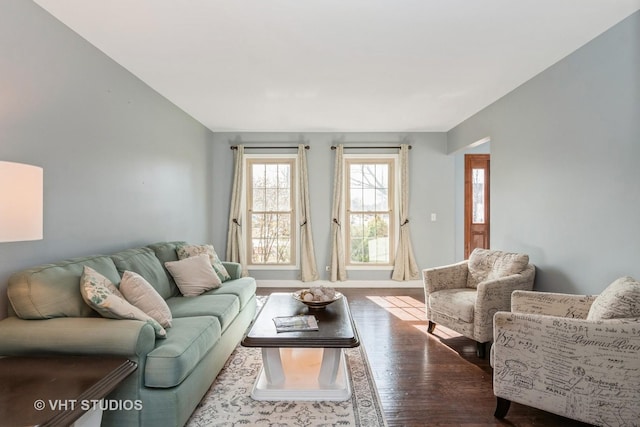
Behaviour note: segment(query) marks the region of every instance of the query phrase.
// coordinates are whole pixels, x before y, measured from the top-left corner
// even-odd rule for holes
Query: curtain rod
[[[243,148],[248,149],[294,149],[299,147],[297,146],[246,146]],[[229,147],[232,150],[237,150],[238,146],[234,145]],[[307,150],[311,149],[309,145],[306,145],[303,147]]]
[[[342,148],[347,149],[399,149],[402,147],[398,146],[345,146]],[[335,150],[338,146],[332,145],[330,150]],[[412,150],[412,148],[411,144],[407,147]]]

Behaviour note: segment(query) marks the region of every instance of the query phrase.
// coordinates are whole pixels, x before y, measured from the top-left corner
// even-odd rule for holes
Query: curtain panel
[[[319,280],[319,275],[317,269],[311,225],[311,214],[308,185],[308,173],[307,166],[306,149],[303,143],[298,146],[298,163],[299,171],[298,175],[299,191],[300,221],[300,266],[301,280],[305,282]]]
[[[235,164],[231,198],[231,203],[229,217],[226,256],[226,260],[239,263],[241,264],[242,272],[242,276],[248,276],[246,257],[246,252],[244,246],[244,238],[241,220],[241,214],[243,187],[244,151],[244,145],[238,145],[235,151]]]
[[[344,148],[341,143],[336,147],[333,196],[331,224],[331,235],[332,239],[330,269],[330,281],[334,282],[347,280],[345,264],[343,233],[341,227],[341,222],[344,217],[344,210],[342,193],[343,191],[343,176]]]
[[[408,208],[409,204],[409,175],[408,166],[409,160],[408,156],[409,148],[408,144],[401,144],[400,149],[400,191],[399,210],[400,232],[392,279],[397,281],[414,280],[419,278],[419,271],[413,253],[409,230]]]

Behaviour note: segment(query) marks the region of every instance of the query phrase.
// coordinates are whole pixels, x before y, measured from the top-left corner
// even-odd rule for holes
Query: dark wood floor
[[[426,332],[426,322],[424,314],[424,295],[422,289],[416,288],[399,289],[338,289],[347,297],[373,372],[387,421],[389,426],[477,427],[482,426],[507,426],[516,427],[543,426],[584,427],[588,425],[536,409],[513,403],[505,420],[494,419],[495,399],[492,390],[492,370],[487,359],[476,358],[474,342],[442,327],[436,327],[433,335]],[[289,290],[280,288],[258,288],[259,296]]]

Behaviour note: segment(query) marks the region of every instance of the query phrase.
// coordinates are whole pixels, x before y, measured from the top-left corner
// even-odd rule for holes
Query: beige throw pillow
[[[513,253],[489,249],[475,248],[469,256],[468,267],[469,273],[467,283],[469,287],[477,288],[478,283],[487,280],[494,280],[514,274],[522,273],[527,267],[529,262],[529,258],[527,254]]]
[[[606,288],[601,294],[597,296],[591,306],[586,320],[601,320],[621,318],[640,318],[640,283],[630,276],[626,276],[617,279]]]
[[[177,261],[165,262],[166,267],[175,280],[178,287],[184,296],[197,296],[209,290],[217,288],[221,285],[221,281],[211,265],[209,256],[205,254],[198,255]]]
[[[219,258],[212,245],[184,245],[177,248],[176,251],[180,260],[190,257],[202,254],[207,254],[216,273],[222,282],[232,279],[231,277]]]
[[[166,338],[166,331],[158,322],[138,308],[128,303],[122,295],[111,281],[90,267],[85,266],[80,281],[80,291],[85,302],[102,316],[107,318],[140,320],[151,324],[155,331],[156,337],[161,338]]]
[[[119,290],[128,302],[135,306],[157,321],[165,328],[170,328],[172,324],[172,314],[166,302],[151,284],[143,277],[137,273],[129,271],[125,271],[120,282]]]

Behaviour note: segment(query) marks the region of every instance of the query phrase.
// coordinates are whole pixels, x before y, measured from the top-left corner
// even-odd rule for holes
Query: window
[[[352,266],[361,265],[391,265],[394,259],[396,218],[393,213],[394,201],[394,167],[395,159],[388,156],[381,158],[353,158],[345,156],[346,217],[347,264]]]
[[[251,265],[275,265],[279,266],[296,264],[295,251],[295,189],[294,184],[295,158],[248,158],[246,171],[247,195],[247,210],[246,215],[248,227],[247,259]]]

